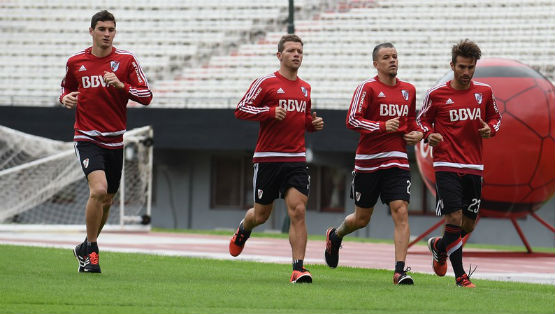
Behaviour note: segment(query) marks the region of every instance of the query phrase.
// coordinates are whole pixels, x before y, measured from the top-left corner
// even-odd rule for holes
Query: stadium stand
[[[67,57],[90,44],[87,29],[91,13],[104,8],[112,10],[118,20],[119,33],[116,37],[115,46],[135,52],[149,78],[155,94],[152,107],[233,108],[254,78],[276,70],[275,50],[277,42],[286,30],[287,0],[252,1],[196,0],[118,1],[114,3],[99,1],[2,1],[0,24],[0,38],[8,48],[0,52],[0,105],[54,105]],[[356,85],[375,73],[371,63],[371,50],[375,44],[387,41],[394,43],[399,51],[400,65],[399,77],[416,85],[419,105],[424,92],[449,70],[450,47],[460,39],[469,38],[481,45],[484,57],[504,57],[518,60],[538,70],[551,80],[555,80],[555,42],[551,38],[555,32],[555,2],[544,0],[439,1],[435,0],[359,0],[343,1],[321,0],[296,0],[296,32],[305,40],[305,60],[299,75],[312,84],[314,108],[346,109]]]

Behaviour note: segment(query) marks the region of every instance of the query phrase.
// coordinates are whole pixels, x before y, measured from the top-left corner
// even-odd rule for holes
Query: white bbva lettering
[[[106,84],[102,76],[98,75],[94,75],[92,76],[83,76],[82,79],[82,87],[85,88],[92,88],[101,86],[106,88]]]
[[[481,118],[481,112],[479,108],[461,108],[459,109],[449,110],[450,121],[454,122],[454,121],[475,120]]]
[[[380,116],[389,116],[393,117],[408,116],[408,106],[406,105],[390,104],[380,104]]]
[[[289,100],[284,99],[280,99],[279,102],[279,106],[283,108],[288,111],[306,112],[306,101],[302,100],[301,101],[289,99]]]

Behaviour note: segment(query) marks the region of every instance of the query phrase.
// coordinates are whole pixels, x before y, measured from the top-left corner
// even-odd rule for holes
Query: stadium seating
[[[286,30],[287,0],[252,1],[200,0],[127,0],[111,2],[44,0],[1,1],[0,38],[8,48],[0,52],[0,105],[20,103],[24,96],[28,104],[54,105],[67,56],[90,45],[87,29],[91,13],[104,8],[111,10],[119,21],[115,45],[119,48],[133,51],[142,65],[155,92],[152,107],[233,107],[256,77],[275,71],[278,65],[275,55],[277,42]],[[485,57],[504,57],[518,60],[538,70],[551,80],[555,80],[555,41],[551,38],[555,32],[555,2],[544,0],[473,0],[451,1],[417,0],[296,0],[296,31],[305,41],[305,54],[300,76],[310,82],[313,88],[313,104],[315,108],[345,109],[357,84],[375,74],[371,61],[371,48],[381,42],[391,41],[398,48],[400,65],[399,78],[414,83],[417,89],[418,107],[426,90],[449,70],[450,47],[460,39],[469,38],[479,43]]]

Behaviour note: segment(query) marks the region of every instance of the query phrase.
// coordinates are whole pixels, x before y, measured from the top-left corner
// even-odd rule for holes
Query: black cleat
[[[326,234],[326,239],[325,260],[327,265],[331,268],[336,268],[338,264],[339,256],[338,252],[341,247],[341,241],[338,242],[340,243],[334,243],[331,238],[332,233],[335,233],[336,229],[334,228],[328,228]]]
[[[396,285],[412,285],[415,283],[414,282],[411,276],[406,273],[411,270],[409,266],[408,268],[401,272],[400,273],[396,272],[394,274],[393,279],[393,283]]]
[[[101,271],[99,265],[99,256],[97,252],[90,252],[85,258],[85,260],[83,266],[83,270],[84,272],[97,273],[101,273]]]
[[[73,250],[74,255],[76,259],[78,262],[78,272],[84,272],[84,265],[86,257],[86,243],[81,243],[76,246]]]

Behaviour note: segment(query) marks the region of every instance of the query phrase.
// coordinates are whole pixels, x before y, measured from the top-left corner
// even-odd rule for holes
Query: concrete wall
[[[210,161],[213,153],[198,151],[168,150],[157,150],[155,157],[154,200],[153,204],[152,223],[154,227],[204,229],[227,229],[233,231],[245,214],[245,209],[229,208],[210,209]],[[475,231],[470,238],[469,243],[478,243],[523,245],[510,220],[504,219],[482,218]],[[318,234],[323,235],[329,226],[337,226],[342,222],[344,217],[352,212],[354,204],[348,195],[350,189],[346,188],[346,211],[342,213],[326,213],[307,210],[307,226],[309,234]],[[369,226],[356,232],[351,236],[393,239],[393,223],[386,206],[378,202]],[[517,220],[531,246],[555,247],[555,238],[553,233],[543,226],[531,216]],[[287,213],[283,200],[277,200],[273,214],[265,224],[257,227],[256,231],[280,231]],[[409,219],[412,236],[417,236],[441,219],[435,216],[411,215]],[[422,203],[420,190],[425,189],[416,170],[413,177],[411,208],[420,209]],[[535,213],[551,224],[555,226],[555,202],[553,198]],[[434,207],[435,199],[428,191],[428,206]],[[321,156],[314,161],[330,160],[325,156]],[[433,232],[432,235],[441,235],[441,228]],[[351,178],[347,176],[345,185],[349,187]]]

